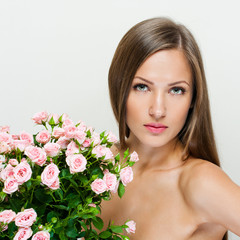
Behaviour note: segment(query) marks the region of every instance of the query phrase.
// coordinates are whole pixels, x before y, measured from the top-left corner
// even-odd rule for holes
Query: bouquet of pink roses
[[[87,127],[83,122],[74,123],[65,113],[61,116],[39,112],[32,117],[36,124],[43,125],[45,129],[34,135],[24,132],[17,135],[11,135],[8,127],[0,127],[0,239],[7,239],[22,240],[31,238],[35,240],[60,239],[113,239],[117,240],[124,239],[130,239],[122,233],[125,228],[127,232],[135,232],[135,223],[129,220],[119,227],[110,223],[103,232],[103,222],[99,215],[101,211],[100,206],[102,199],[107,200],[111,198],[111,192],[117,192],[121,198],[124,193],[125,187],[133,178],[132,166],[138,159],[137,154],[126,151],[122,160],[119,155],[113,156],[110,148],[118,139],[110,132],[96,133],[91,127]],[[98,233],[95,229],[99,229]]]

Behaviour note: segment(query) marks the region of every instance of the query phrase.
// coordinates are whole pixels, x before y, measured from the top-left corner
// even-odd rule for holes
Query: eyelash
[[[139,89],[141,88],[145,88],[146,86],[147,90],[149,90],[148,86],[144,84],[137,84],[133,86],[133,89],[137,91],[146,92],[145,90]]]
[[[186,91],[184,88],[180,87],[172,87],[174,88],[170,89],[170,94],[171,92],[171,91],[175,91],[175,93],[173,93],[175,95],[183,95]],[[182,92],[180,93],[176,93],[177,92],[180,91]]]
[[[184,88],[180,87],[174,87],[170,89],[169,92],[170,93],[172,93],[174,95],[182,95],[187,91]],[[149,90],[149,87],[147,85],[143,84],[135,84],[133,87],[134,90],[142,92],[145,92]],[[143,88],[147,88],[147,90],[143,90]],[[181,91],[180,93],[175,93],[178,92]],[[175,92],[172,92],[173,91]]]

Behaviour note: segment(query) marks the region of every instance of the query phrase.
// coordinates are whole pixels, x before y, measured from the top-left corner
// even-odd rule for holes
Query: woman
[[[148,239],[155,240],[180,240],[195,239],[214,240],[227,239],[227,229],[240,236],[240,188],[230,180],[228,176],[221,170],[213,134],[205,76],[201,55],[195,40],[187,28],[166,18],[155,18],[141,22],[128,31],[120,42],[113,58],[109,73],[109,84],[111,103],[116,118],[119,124],[120,144],[112,149],[121,154],[129,147],[130,152],[136,151],[139,155],[140,161],[134,165],[134,179],[127,187],[123,198],[113,195],[111,201],[103,203],[102,217],[106,224],[111,220],[118,224],[122,224],[127,219],[133,219],[136,223],[136,233],[131,235],[129,239],[136,240]]]

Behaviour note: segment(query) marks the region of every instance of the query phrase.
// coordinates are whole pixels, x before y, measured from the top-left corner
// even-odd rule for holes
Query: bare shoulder
[[[233,182],[230,178],[221,168],[210,162],[200,159],[191,159],[184,169],[180,181],[180,187],[185,199],[186,199],[187,203],[194,211],[199,213],[206,221],[218,223],[227,228],[225,229],[236,229],[240,227],[239,223],[237,223],[237,219],[239,219],[240,213],[240,189],[238,185]],[[236,232],[239,233],[239,230]]]
[[[182,190],[184,194],[190,201],[194,201],[198,199],[202,200],[202,196],[208,195],[209,191],[216,191],[233,184],[231,180],[223,170],[218,166],[208,161],[200,159],[191,159],[184,169],[180,183],[181,183]]]

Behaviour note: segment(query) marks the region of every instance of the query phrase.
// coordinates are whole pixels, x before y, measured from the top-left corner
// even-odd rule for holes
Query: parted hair
[[[179,133],[178,137],[184,147],[183,157],[184,161],[188,156],[204,159],[220,166],[220,164],[215,142],[210,111],[209,101],[205,73],[201,54],[197,43],[192,34],[184,25],[176,23],[168,18],[159,17],[142,21],[131,28],[123,37],[119,43],[114,55],[112,61],[109,71],[108,79],[110,98],[113,111],[119,126],[119,135],[121,148],[126,148],[126,140],[129,136],[130,131],[126,123],[126,104],[133,79],[138,69],[148,57],[157,52],[162,50],[173,49],[178,49],[182,51],[187,59],[192,72],[193,94],[192,101],[185,124]],[[227,240],[227,233],[223,239]]]

